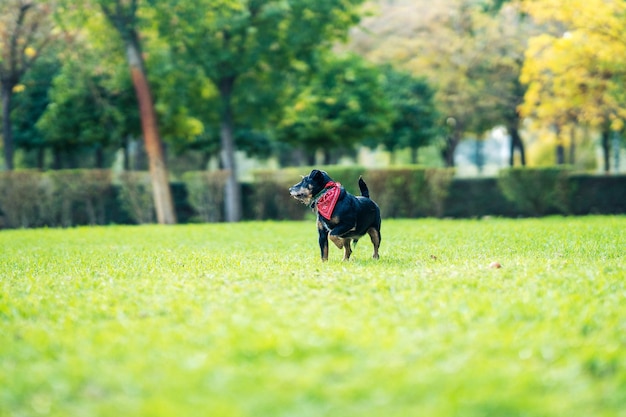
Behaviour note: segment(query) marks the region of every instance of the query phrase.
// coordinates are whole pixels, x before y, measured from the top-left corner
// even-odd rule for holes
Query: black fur
[[[369,234],[374,248],[373,258],[379,259],[378,251],[381,239],[381,221],[380,210],[376,203],[369,198],[369,191],[365,182],[360,177],[358,183],[362,196],[354,196],[341,187],[340,195],[330,219],[324,218],[317,210],[315,205],[320,194],[325,188],[326,184],[332,180],[325,171],[313,170],[308,176],[304,177],[300,183],[296,184],[289,189],[291,195],[298,200],[314,209],[317,214],[317,222],[321,255],[323,261],[328,260],[328,242],[329,238],[339,249],[344,248],[344,260],[348,260],[352,252],[351,243],[355,244],[364,234]]]

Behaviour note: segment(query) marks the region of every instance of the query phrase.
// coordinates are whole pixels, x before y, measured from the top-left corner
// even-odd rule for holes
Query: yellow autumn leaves
[[[528,86],[525,100],[520,109],[524,115],[531,116],[545,123],[561,125],[577,122],[599,127],[621,130],[626,116],[626,108],[624,104],[626,72],[626,35],[623,30],[626,25],[626,2],[615,0],[525,0],[522,8],[539,24],[546,28],[542,34],[530,38],[520,80]]]

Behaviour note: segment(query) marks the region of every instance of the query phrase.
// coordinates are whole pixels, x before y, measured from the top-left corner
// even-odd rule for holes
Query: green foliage
[[[319,262],[315,230],[311,222],[254,222],[235,224],[16,230],[0,232],[0,393],[3,415],[176,416],[210,415],[229,417],[323,416],[364,417],[426,415],[432,417],[488,416],[493,417],[616,417],[626,408],[623,325],[626,264],[625,217],[602,217],[467,221],[431,220],[384,222],[380,262],[371,260],[368,242],[360,242],[349,263],[342,263],[339,250],[333,249],[328,263]],[[502,263],[500,270],[487,267],[493,260]]]
[[[434,90],[424,78],[417,78],[408,73],[399,71],[388,65],[382,67],[383,82],[382,82],[384,94],[394,112],[389,131],[382,138],[374,137],[364,142],[374,148],[379,144],[383,144],[387,150],[392,151],[402,148],[410,148],[416,150],[431,143],[436,136],[440,133],[438,127],[438,120],[441,116],[436,109],[434,101]]]
[[[21,148],[26,150],[37,149],[41,149],[47,146],[44,135],[36,128],[36,123],[45,111],[50,103],[50,96],[49,91],[52,86],[54,77],[58,74],[61,64],[58,58],[53,56],[49,57],[46,56],[36,62],[30,71],[26,73],[22,81],[24,89],[13,96],[14,103],[14,107],[11,113],[15,144],[17,148]],[[69,117],[73,114],[66,114],[65,117]]]
[[[54,0],[43,0],[36,2],[25,2],[21,0],[3,0],[0,5],[0,93],[2,104],[2,110],[0,120],[2,127],[2,139],[4,154],[4,163],[5,169],[10,170],[14,169],[14,147],[12,119],[11,115],[13,108],[12,97],[15,92],[25,89],[20,83],[36,62],[57,38],[59,31],[52,17],[56,5]]]
[[[54,87],[51,91],[52,102],[42,117],[37,123],[37,128],[46,139],[49,147],[71,151],[75,151],[80,148],[116,146],[120,147],[123,135],[129,133],[123,129],[126,124],[124,118],[128,116],[136,116],[136,103],[135,110],[120,106],[122,100],[116,100],[109,91],[105,89],[97,77],[83,78],[78,69],[67,63],[61,75],[56,79]],[[138,126],[138,118],[132,119]]]
[[[214,121],[233,123],[235,132],[240,124],[247,129],[264,130],[280,111],[284,103],[285,83],[289,75],[297,74],[302,75],[310,70],[320,51],[326,50],[339,38],[345,37],[348,28],[358,21],[358,12],[355,7],[363,0],[340,1],[336,0],[308,0],[233,2],[224,0],[218,4],[211,0],[194,1],[170,0],[149,2],[161,35],[169,44],[174,57],[183,61],[190,72],[195,73],[194,67],[211,82],[212,86],[202,83],[201,93],[212,92],[212,105],[201,104],[194,107],[194,112],[207,130]],[[233,115],[233,120],[226,120],[225,116],[227,112]]]
[[[498,184],[506,198],[515,203],[520,210],[531,215],[538,216],[548,214],[552,209],[565,214],[569,213],[571,196],[573,192],[572,184],[569,180],[571,169],[559,167],[551,167],[547,168],[513,168],[501,170],[498,180]]]
[[[188,201],[197,214],[200,221],[205,222],[217,222],[222,220],[222,214],[224,202],[224,189],[228,173],[221,171],[189,171],[182,175],[182,180],[186,187]]]
[[[389,132],[393,114],[391,103],[387,100],[379,69],[365,62],[362,58],[352,55],[342,58],[329,56],[322,63],[308,85],[297,92],[292,105],[285,109],[285,115],[279,127],[279,137],[286,142],[313,152],[318,149],[350,148],[365,139],[381,137]]]

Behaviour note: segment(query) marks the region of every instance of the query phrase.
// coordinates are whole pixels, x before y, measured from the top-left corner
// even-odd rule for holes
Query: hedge
[[[0,210],[3,226],[15,228],[24,227],[59,226],[65,227],[80,224],[107,224],[106,209],[107,203],[111,197],[111,173],[107,170],[79,170],[53,171],[44,174],[37,171],[27,171],[6,172],[0,174]]]
[[[371,197],[378,202],[384,218],[403,217],[413,218],[430,216],[459,218],[491,216],[517,217],[550,215],[626,214],[626,175],[603,176],[575,173],[568,168],[504,169],[497,178],[457,179],[451,170],[414,167],[402,167],[386,169],[368,169],[357,166],[346,167],[322,167],[351,193],[359,194],[357,182],[361,174],[368,185]],[[94,224],[129,224],[152,223],[155,217],[149,178],[146,172],[133,172],[114,175],[109,170],[67,170],[46,172],[32,171],[17,171],[0,173],[0,228],[65,227]],[[310,215],[310,210],[289,196],[288,188],[309,172],[311,168],[291,168],[280,170],[255,172],[253,182],[242,184],[244,220],[298,220]],[[220,172],[189,172],[182,177],[182,181],[170,184],[179,223],[217,221],[223,220],[223,194],[224,174]]]

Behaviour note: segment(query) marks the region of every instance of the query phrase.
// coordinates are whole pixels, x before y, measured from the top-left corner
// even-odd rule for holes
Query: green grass
[[[340,261],[342,252],[332,247],[329,262],[321,264],[314,222],[256,223],[0,231],[0,416],[248,416],[252,417],[349,416],[488,416],[626,416],[626,217],[553,218],[517,220],[384,220],[380,261],[371,260],[371,243],[362,239],[348,264]],[[488,268],[492,260],[502,263],[502,269]]]

